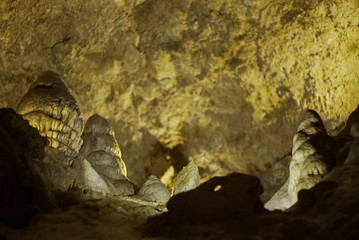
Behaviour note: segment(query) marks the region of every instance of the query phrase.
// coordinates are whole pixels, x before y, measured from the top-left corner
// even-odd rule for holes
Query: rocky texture
[[[49,147],[45,147],[45,154],[44,158],[39,160],[37,164],[41,170],[48,179],[48,180],[54,188],[60,191],[66,191],[78,186],[82,189],[83,183],[82,178],[83,174],[75,168],[71,166],[64,165],[64,162],[74,162],[74,158],[70,158],[60,151],[56,149]],[[75,162],[75,166],[79,163]]]
[[[1,139],[0,143],[1,161],[0,187],[2,195],[1,222],[7,225],[0,224],[0,237],[6,239],[46,239],[55,237],[61,239],[85,239],[89,238],[106,239],[118,239],[119,235],[131,239],[189,239],[231,239],[235,238],[252,239],[355,239],[359,238],[358,224],[359,180],[356,150],[357,140],[349,142],[349,155],[353,161],[341,166],[335,167],[324,177],[322,181],[309,190],[301,190],[298,194],[298,202],[286,212],[270,212],[265,210],[259,196],[263,190],[258,179],[253,176],[236,173],[223,177],[216,177],[204,183],[195,189],[178,194],[169,200],[167,205],[169,212],[149,220],[146,225],[146,218],[160,214],[166,211],[160,197],[166,196],[160,194],[165,188],[168,197],[169,192],[157,177],[152,177],[145,183],[143,196],[153,198],[140,200],[136,197],[102,197],[98,200],[86,201],[79,191],[68,191],[55,194],[36,166],[49,153],[44,150],[46,139],[40,137],[37,131],[11,109],[1,109],[0,114],[0,123]],[[94,190],[101,185],[101,177],[88,185]],[[60,165],[64,168],[77,170],[81,159],[77,160],[72,167]],[[86,160],[83,160],[93,177],[97,173]],[[46,149],[64,155],[64,153],[53,148]],[[23,227],[18,230],[5,225]],[[31,218],[29,225],[25,227],[34,213],[38,215]],[[55,208],[55,212],[44,213]],[[347,126],[354,121],[348,120]],[[340,139],[347,135],[341,135]]]
[[[117,180],[116,185],[103,175],[98,173],[87,160],[81,157],[77,157],[76,159],[72,159],[74,162],[72,166],[63,166],[63,158],[69,159],[63,152],[56,149],[45,147],[45,157],[36,163],[48,179],[48,180],[57,191],[64,192],[71,190],[74,190],[83,193],[82,199],[95,199],[102,198],[106,196],[125,195],[130,195],[134,194],[134,189],[132,184],[126,180]]]
[[[153,175],[151,175],[145,182],[138,191],[137,196],[146,201],[153,202],[161,203],[162,204],[166,204],[169,199],[170,199],[171,195],[169,191],[166,187],[161,181],[160,179]]]
[[[284,158],[270,167],[270,168],[263,172],[262,172],[257,176],[260,180],[262,186],[264,190],[265,191],[261,194],[260,199],[263,203],[267,203],[273,196],[286,182],[289,176],[289,164],[291,159],[291,155],[289,155]]]
[[[30,217],[41,212],[52,210],[57,207],[57,201],[50,185],[41,173],[35,162],[44,157],[45,153],[44,148],[47,143],[46,139],[42,138],[37,131],[37,130],[28,125],[28,122],[24,120],[11,109],[0,109],[0,204],[0,222],[13,227],[23,227],[30,221]]]
[[[84,192],[83,199],[102,198],[105,196],[124,195],[134,195],[134,186],[127,180],[125,176],[118,172],[118,177],[114,179],[108,177],[104,174],[110,175],[114,175],[114,171],[105,171],[98,173],[88,161],[81,156],[68,156],[66,152],[62,151],[63,149],[59,149],[48,146],[44,146],[44,151],[45,153],[43,158],[37,160],[36,164],[43,175],[47,176],[47,180],[56,191],[65,192],[69,190],[74,190]],[[113,144],[115,140],[111,137],[112,141],[108,142],[109,146],[101,145],[104,150],[111,150],[115,146],[119,152],[119,148],[117,144]],[[91,147],[95,150],[97,145],[93,147],[91,143],[84,146],[87,147]],[[71,167],[63,162],[72,162]],[[115,161],[117,159],[111,159]],[[90,159],[92,159],[90,154]]]
[[[232,218],[241,215],[245,215],[253,212],[254,211],[263,209],[263,205],[259,200],[259,196],[263,191],[259,181],[256,177],[237,173],[233,173],[224,177],[215,177],[204,183],[197,188],[191,191],[184,192],[173,197],[167,204],[169,219],[178,222],[185,221],[190,223],[197,222],[208,222],[225,220],[227,218]]]
[[[174,162],[178,162],[177,153],[168,161],[165,156],[175,148],[187,161],[179,165],[177,172],[188,163],[189,156],[197,162],[203,180],[215,175],[224,175],[233,171],[254,172],[264,169],[280,159],[290,151],[291,145],[290,141],[297,123],[298,113],[307,108],[316,109],[323,118],[329,133],[333,132],[358,103],[358,21],[359,8],[356,0],[343,1],[335,0],[308,1],[286,0],[273,1],[259,0],[210,1],[200,0],[179,0],[167,1],[145,0],[132,1],[124,0],[77,0],[71,1],[59,0],[19,1],[3,0],[0,5],[0,71],[0,107],[15,107],[32,83],[37,72],[49,69],[62,73],[63,81],[77,101],[85,119],[96,113],[107,118],[113,125],[129,171],[128,176],[140,186],[151,173],[154,165],[162,161],[162,174]]]
[[[359,164],[359,137],[357,137],[350,146],[348,155],[344,163],[345,164]]]
[[[356,109],[350,114],[346,122],[346,124],[344,128],[339,134],[339,136],[346,136],[348,135],[354,138],[357,138],[359,135],[359,104]]]
[[[346,158],[344,163],[347,164],[356,164],[358,160],[358,153],[359,133],[359,104],[355,111],[352,112],[348,118],[345,128],[340,132],[339,136],[350,136],[353,138],[355,138],[352,144],[350,145],[348,154]],[[343,154],[341,154],[345,156],[347,155]]]
[[[118,239],[119,237],[127,239],[142,239],[142,234],[139,230],[145,223],[147,217],[157,215],[162,212],[159,208],[154,205],[142,202],[138,202],[125,199],[104,199],[100,200],[83,202],[72,207],[64,211],[50,214],[42,214],[37,216],[32,219],[31,223],[28,227],[20,229],[12,229],[0,224],[0,236],[10,240],[22,239],[26,240],[35,239],[41,240],[52,239],[111,239]]]
[[[126,196],[134,194],[134,187],[129,181],[125,179],[113,181],[114,180],[108,178],[102,174],[98,173],[86,159],[80,159],[81,162],[78,168],[81,174],[82,180],[77,186],[87,191],[92,191],[88,194],[89,198],[102,198],[105,196],[110,196],[119,195]]]
[[[120,148],[115,137],[113,128],[109,124],[106,119],[96,114],[88,119],[86,123],[84,131],[82,136],[83,140],[83,144],[80,151],[83,157],[85,157],[97,171],[101,173],[110,178],[117,179],[126,179],[127,173],[126,165],[122,159],[122,156]]]
[[[28,91],[23,97],[17,107],[17,113],[21,115],[24,119],[28,120],[30,125],[38,129],[40,134],[48,139],[50,147],[60,150],[70,157],[74,157],[77,155],[82,143],[82,139],[80,138],[83,128],[83,120],[79,109],[75,100],[61,80],[59,75],[51,71],[47,71],[39,76],[39,77],[30,87]],[[63,164],[68,165],[72,164],[71,158]]]
[[[328,135],[321,119],[317,112],[310,110],[305,111],[299,123],[297,131],[293,138],[292,156],[290,161],[289,170],[289,175],[287,180],[284,184],[265,205],[266,208],[271,210],[275,209],[279,209],[283,210],[288,208],[294,204],[297,200],[298,192],[303,189],[309,189],[322,180],[325,175],[336,165],[340,165],[344,163],[355,163],[358,155],[357,144],[357,140],[354,140],[356,131],[356,127],[359,123],[359,119],[357,115],[359,107],[349,115],[345,128],[338,135],[333,137]]]
[[[232,201],[228,198],[221,198],[219,192],[216,198],[216,192],[210,191],[201,186],[194,190],[173,197],[168,204],[169,212],[150,220],[147,226],[147,232],[145,236],[158,237],[165,239],[204,239],[260,239],[356,239],[359,235],[357,226],[358,222],[358,173],[359,167],[354,165],[336,167],[325,177],[324,181],[309,190],[303,190],[299,192],[298,203],[287,212],[269,212],[264,210],[258,202],[259,192],[254,190],[261,188],[254,186],[259,183],[256,178],[238,174],[237,181],[233,186],[232,193],[237,189],[236,184],[253,182],[251,191],[249,187],[243,191],[238,190],[239,195],[237,201]],[[212,205],[200,204],[192,200],[194,196],[200,196],[202,201]],[[226,211],[226,209],[236,210],[241,208],[238,202],[244,203],[242,211],[238,211],[236,215],[231,211]],[[214,183],[220,179],[208,181]],[[221,180],[229,179],[230,175]],[[210,197],[215,197],[212,203]],[[197,195],[201,190],[202,194]]]
[[[173,194],[175,195],[179,193],[188,191],[196,188],[199,184],[199,180],[200,178],[197,165],[196,164],[193,160],[188,163],[188,165],[183,168],[178,174],[175,179],[173,185]]]
[[[84,165],[85,167],[88,160],[92,167],[94,168],[101,177],[108,179],[121,195],[134,195],[134,189],[132,185],[129,181],[128,183],[126,166],[122,158],[121,151],[114,134],[114,131],[105,118],[95,114],[88,119],[86,123],[82,137],[83,141],[80,151],[81,156],[87,160]]]
[[[108,195],[116,191],[112,186],[113,185],[108,185],[106,182],[97,172],[86,159],[82,159],[81,169],[83,170],[84,180],[84,184],[88,189],[85,190],[91,189],[92,191],[101,193],[104,195]]]
[[[76,97],[80,109],[86,119],[96,113],[106,118],[113,125],[129,171],[127,176],[140,185],[152,174],[159,176],[172,166],[176,174],[192,159],[197,162],[202,182],[214,175],[225,175],[234,171],[248,173],[260,171],[287,155],[291,148],[291,138],[295,133],[299,113],[308,108],[315,109],[323,118],[328,133],[335,135],[340,132],[346,117],[358,104],[358,66],[359,12],[358,1],[321,0],[313,1],[281,0],[277,1],[255,0],[214,1],[196,0],[179,0],[167,1],[145,0],[132,1],[124,0],[23,1],[3,0],[0,4],[0,107],[16,107],[25,93],[36,79],[37,73],[49,69],[59,73],[72,96]],[[314,239],[344,239],[357,238],[357,167],[347,163],[343,168],[329,172],[340,179],[334,183],[320,183],[311,190],[299,191],[299,205],[289,214],[275,212],[271,215],[246,212],[246,216],[240,215],[232,222],[186,226],[174,222],[174,227],[162,225],[157,229],[162,235],[197,238],[224,238],[229,237],[286,239],[296,237],[302,239],[307,233]],[[94,237],[97,225],[106,238],[114,238],[104,222],[114,222],[106,216],[115,215],[112,211],[85,211],[96,207],[86,204],[64,218],[56,214],[49,216],[60,225],[58,234],[66,239],[79,237],[64,231],[76,228],[76,233]],[[358,124],[347,124],[338,138],[332,138],[333,146],[338,143],[334,156],[336,165],[347,158],[348,163],[355,163],[355,144],[351,143],[358,132]],[[32,232],[54,234],[54,223],[47,220],[19,232],[9,229],[8,238],[32,237]],[[116,218],[115,233],[129,222],[127,218]],[[78,167],[60,166],[68,172]],[[351,140],[342,144],[341,139],[349,136]],[[138,237],[138,233],[128,230],[128,234]],[[72,220],[79,221],[79,225],[73,225]]]
[[[86,160],[77,159],[76,164],[72,167],[63,164],[63,159],[68,158],[63,151],[47,146],[48,142],[46,138],[41,137],[37,129],[30,126],[28,121],[24,119],[13,110],[9,109],[0,109],[0,179],[0,192],[1,198],[0,217],[1,222],[13,227],[24,227],[30,220],[32,216],[40,213],[63,209],[89,198],[103,198],[105,194],[108,196],[119,195],[120,193],[112,184],[102,179]],[[81,161],[86,161],[87,164],[80,165]],[[129,184],[132,188],[133,195],[133,186]]]
[[[56,191],[64,192],[71,190],[81,191],[85,193],[82,197],[83,199],[102,198],[105,196],[124,195],[134,195],[134,187],[121,172],[112,171],[102,168],[102,172],[98,173],[88,161],[81,156],[69,156],[67,151],[63,151],[65,148],[57,148],[45,146],[44,149],[45,155],[36,161],[36,166],[38,166],[40,172],[46,176],[47,180]],[[115,146],[119,152],[119,148],[116,141],[112,136],[108,146],[102,145],[104,150],[111,150]],[[92,147],[96,150],[95,146],[91,146],[91,143],[86,143],[84,147]],[[114,179],[106,176],[107,175],[115,176],[114,173],[119,175]],[[91,161],[93,159],[89,153]],[[95,163],[95,166],[100,165]],[[82,142],[82,141],[75,140],[75,141]],[[110,159],[115,161],[117,159]],[[70,164],[63,164],[65,163],[72,163]]]
[[[19,229],[12,229],[0,224],[0,236],[7,239],[86,239],[90,238],[103,239],[117,239],[126,235],[126,239],[204,239],[314,239],[357,239],[359,235],[358,224],[359,189],[358,182],[359,167],[355,165],[346,165],[344,166],[336,167],[325,177],[324,181],[309,190],[301,190],[298,202],[289,212],[270,212],[263,210],[258,198],[259,192],[242,189],[241,194],[241,202],[247,202],[248,207],[236,215],[229,212],[229,216],[223,211],[216,212],[213,206],[217,209],[239,209],[237,202],[227,198],[220,198],[225,193],[213,192],[215,184],[208,191],[201,187],[194,190],[174,196],[171,201],[179,203],[190,202],[189,206],[193,211],[180,212],[175,209],[183,209],[183,205],[173,204],[167,214],[146,220],[148,216],[157,215],[162,212],[155,204],[144,204],[136,200],[126,199],[106,199],[83,202],[63,211],[50,214],[42,214],[33,218],[29,226]],[[238,174],[210,180],[214,183],[220,183],[227,186],[232,186],[234,191],[244,182],[252,182],[253,189],[259,189],[258,180],[254,177]],[[209,202],[212,195],[218,195],[215,199],[217,204],[207,208],[198,204],[192,197],[198,191],[202,192],[201,197]],[[229,185],[229,179],[242,180]],[[203,213],[212,216],[206,219],[201,217]]]
[[[334,164],[334,161],[331,155],[329,147],[330,145],[330,139],[326,131],[320,116],[314,110],[306,110],[304,113],[298,126],[297,133],[294,135],[293,140],[292,157],[289,168],[290,173],[288,181],[288,192],[292,203],[296,203],[298,192],[303,189],[308,189],[312,187],[317,183],[330,171]]]
[[[164,205],[126,197],[114,197],[119,191],[110,183],[104,179],[92,168],[90,163],[80,158],[76,160],[72,167],[63,165],[62,158],[67,157],[64,152],[47,146],[48,140],[40,135],[37,129],[30,126],[28,121],[24,119],[12,109],[0,109],[0,204],[0,238],[4,238],[4,229],[12,230],[3,224],[15,228],[25,228],[33,216],[41,214],[48,223],[53,224],[51,216],[56,216],[74,218],[80,214],[82,219],[90,217],[91,209],[84,213],[70,210],[70,215],[65,214],[67,210],[80,203],[75,209],[85,209],[91,206],[96,213],[97,209],[102,214],[110,213],[109,209],[113,209],[119,213],[119,219],[131,217],[131,221],[136,222],[135,218],[141,218],[142,223],[145,217],[159,214],[165,210]],[[89,198],[101,198],[100,202],[95,203],[85,202]],[[131,187],[133,192],[133,186],[129,183]],[[34,217],[40,220],[41,217]]]

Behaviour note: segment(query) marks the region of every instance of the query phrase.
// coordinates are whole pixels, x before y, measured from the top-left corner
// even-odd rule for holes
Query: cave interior
[[[342,1],[336,0],[233,0],[229,1],[183,0],[160,1],[152,0],[58,0],[15,1],[2,0],[0,7],[0,239],[308,239],[359,239],[359,118],[359,2],[355,0]]]

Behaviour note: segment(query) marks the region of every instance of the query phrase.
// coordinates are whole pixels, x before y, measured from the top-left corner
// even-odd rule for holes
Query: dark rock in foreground
[[[50,186],[43,178],[34,162],[44,156],[44,148],[47,143],[45,139],[41,137],[36,129],[29,126],[28,122],[15,113],[12,109],[0,109],[0,196],[0,221],[12,227],[21,227],[25,226],[33,215],[40,212],[55,208],[57,204],[55,197],[52,192]]]
[[[149,220],[145,230],[145,236],[160,237],[174,239],[296,239],[358,239],[359,231],[357,227],[359,223],[359,165],[345,165],[334,168],[330,174],[322,181],[309,190],[301,190],[298,195],[298,202],[286,212],[276,211],[271,212],[264,210],[259,202],[259,196],[261,187],[255,177],[239,174],[232,174],[225,177],[211,179],[196,189],[173,197],[167,204],[169,212]],[[222,185],[221,189],[214,191],[217,185]]]
[[[210,222],[222,220],[225,218],[234,217],[238,216],[240,214],[250,214],[258,209],[263,211],[263,204],[258,199],[263,190],[257,177],[237,173],[233,173],[223,177],[215,177],[204,183],[194,190],[179,194],[170,199],[167,205],[169,211],[168,216],[193,222]]]

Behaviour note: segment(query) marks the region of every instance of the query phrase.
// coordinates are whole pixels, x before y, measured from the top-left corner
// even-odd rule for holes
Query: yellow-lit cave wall
[[[292,139],[300,113],[307,108],[315,109],[322,117],[329,133],[335,134],[359,103],[359,2],[355,0],[343,1],[318,0],[314,1],[284,0],[277,1],[259,0],[208,1],[204,0],[179,0],[167,1],[147,0],[129,1],[63,0],[15,1],[5,0],[0,3],[0,107],[15,107],[40,71],[51,70],[58,72],[78,103],[85,120],[95,112],[109,120],[114,127],[130,177],[134,182],[141,184],[149,174],[154,173],[160,177],[172,164],[177,170],[190,160],[196,160],[203,180],[215,175],[224,175],[234,171],[253,173],[262,170],[290,153]]]

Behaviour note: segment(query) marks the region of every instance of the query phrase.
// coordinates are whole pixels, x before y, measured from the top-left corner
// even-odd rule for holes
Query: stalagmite
[[[78,106],[75,99],[69,92],[67,88],[61,80],[60,76],[56,73],[51,71],[47,71],[40,76],[30,87],[28,91],[23,97],[17,107],[17,113],[21,115],[24,119],[28,120],[30,125],[38,129],[41,136],[46,137],[49,141],[49,146],[60,150],[70,157],[65,161],[65,165],[71,165],[74,157],[77,155],[82,143],[81,135],[83,128],[83,120]]]

